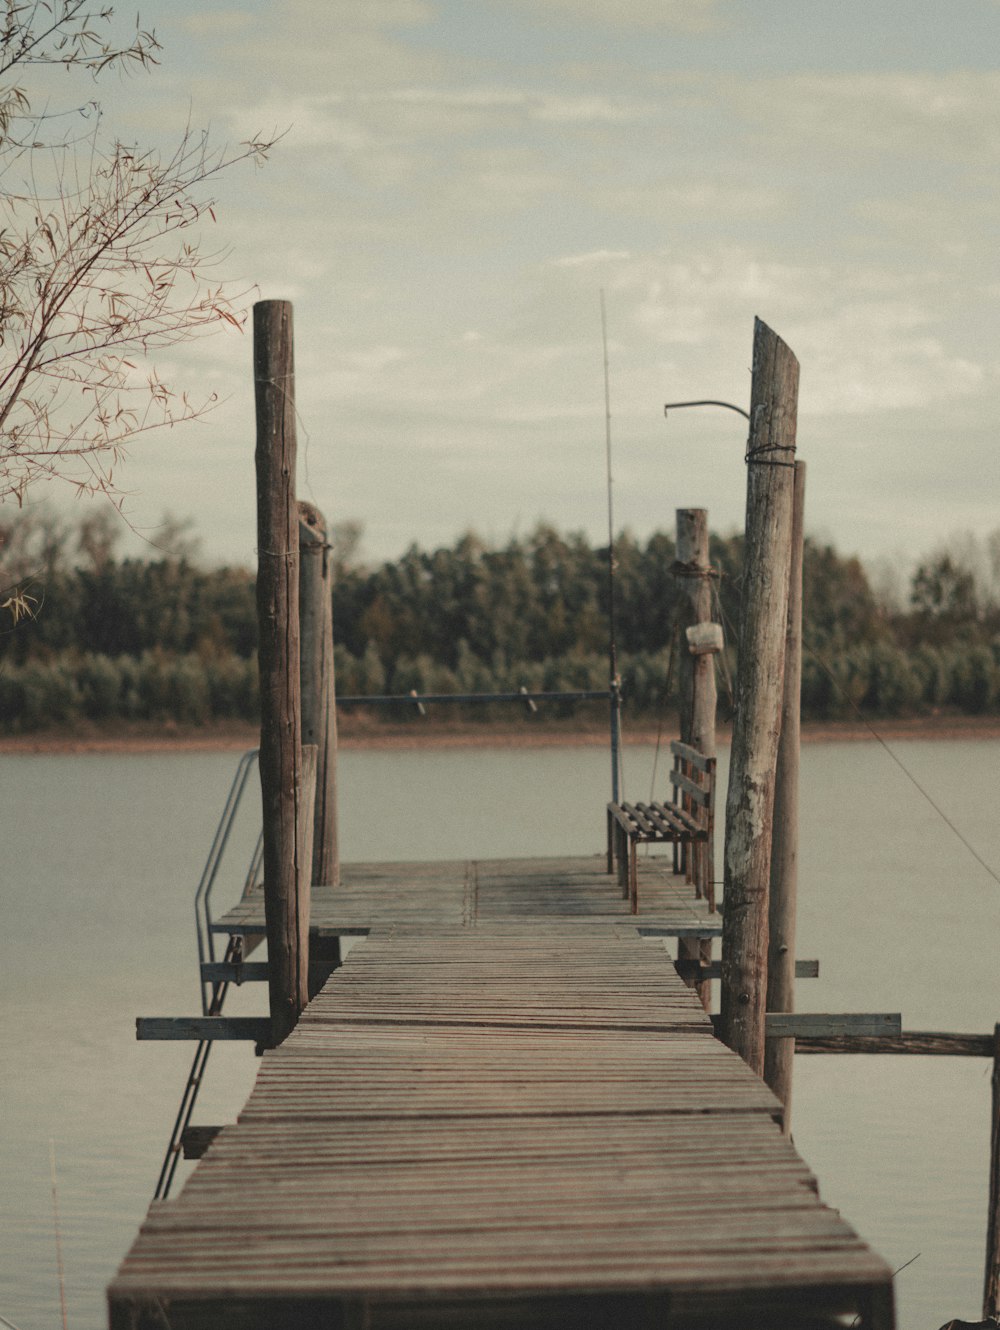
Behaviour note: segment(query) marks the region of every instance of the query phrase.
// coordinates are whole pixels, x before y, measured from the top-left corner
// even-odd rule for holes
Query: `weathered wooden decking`
[[[633,934],[637,925],[646,936],[720,936],[721,916],[709,912],[704,901],[695,900],[691,886],[672,873],[672,858],[662,855],[639,858],[639,876],[642,892],[641,915],[631,916],[629,900],[621,898],[615,878],[606,873],[603,854],[568,858],[543,859],[354,864],[344,867],[342,884],[336,888],[312,887],[311,929],[320,936],[363,934],[380,925],[492,927],[501,922],[561,921],[575,932],[584,924],[622,924]],[[263,894],[259,891],[222,916],[212,927],[219,933],[264,934]]]
[[[679,979],[663,943],[636,930],[712,927],[678,883],[643,890],[643,915],[632,921],[599,860],[368,868],[339,893],[317,893],[313,919],[321,929],[371,932],[354,947],[281,1048],[265,1053],[254,1090],[236,1124],[222,1130],[176,1200],[155,1204],[108,1294],[112,1328],[292,1327],[537,1328],[828,1326],[843,1312],[873,1330],[892,1326],[891,1272],[818,1197],[814,1180],[779,1128],[780,1107],[766,1087],[720,1042],[694,994]],[[228,929],[258,927],[253,900],[226,918]]]

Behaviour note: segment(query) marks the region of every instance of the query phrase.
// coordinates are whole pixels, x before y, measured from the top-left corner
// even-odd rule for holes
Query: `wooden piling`
[[[989,1199],[983,1308],[983,1318],[1000,1322],[1000,1023],[994,1027],[994,1040],[992,1086],[991,1146],[989,1182]]]
[[[747,484],[746,528],[739,642],[739,661],[726,814],[722,974],[720,1031],[723,1041],[740,1054],[759,1076],[763,1073],[767,956],[768,905],[775,774],[781,715],[791,533],[798,374],[798,361],[783,341],[759,319],[755,321]]]
[[[257,608],[258,612],[261,731],[259,763],[262,793],[265,911],[268,948],[270,1010],[273,1042],[280,1043],[292,1029],[307,1001],[308,933],[302,933],[303,907],[300,896],[302,858],[300,806],[302,778],[300,677],[298,516],[295,497],[296,448],[291,304],[285,301],[259,301],[253,309],[258,539]]]
[[[316,795],[311,880],[314,885],[338,885],[340,878],[337,817],[337,728],[332,628],[332,563],[326,523],[322,513],[313,505],[299,500],[300,616],[300,668],[302,707],[302,743],[317,745]]]
[[[766,1011],[771,1012],[794,1012],[796,912],[797,906],[798,823],[802,642],[802,586],[806,463],[797,460],[794,473],[793,512],[781,730],[777,761],[769,903],[769,930]],[[784,1105],[783,1130],[790,1133],[792,1082],[795,1040],[767,1038],[765,1042],[764,1079]]]
[[[679,618],[681,630],[711,621],[712,615],[707,511],[703,509],[678,509],[676,513],[676,560],[674,571],[683,592]],[[716,756],[716,713],[717,701],[714,655],[708,652],[693,654],[688,648],[682,631],[679,661],[680,739],[710,758]],[[710,939],[680,938],[678,942],[678,960],[711,964],[712,944]],[[697,883],[697,894],[713,898],[714,854],[710,843],[706,848],[706,883]],[[703,979],[694,985],[707,1011],[711,1004],[711,983]]]

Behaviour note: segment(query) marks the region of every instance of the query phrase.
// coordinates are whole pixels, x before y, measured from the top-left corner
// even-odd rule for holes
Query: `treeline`
[[[168,521],[147,558],[120,558],[116,521],[101,517],[68,526],[50,514],[29,513],[0,524],[0,605],[0,724],[7,733],[112,721],[195,724],[257,717],[256,628],[253,574],[244,568],[204,568],[184,527]],[[341,695],[599,689],[608,685],[609,552],[547,526],[493,549],[469,533],[450,547],[427,552],[413,545],[398,559],[370,569],[356,560],[358,528],[348,523],[335,532],[334,624],[338,691]],[[1000,708],[1000,537],[999,533],[982,545],[967,541],[923,559],[905,587],[875,589],[860,562],[810,538],[806,544],[803,710],[810,717],[905,715],[944,709],[983,713]],[[643,543],[624,533],[615,542],[616,639],[626,705],[633,715],[667,708],[679,606],[672,538],[659,532]],[[742,537],[711,537],[717,610],[730,644],[720,665],[724,711],[727,679],[734,674]],[[471,714],[490,717],[507,712],[477,707]],[[412,707],[382,714],[413,715]]]

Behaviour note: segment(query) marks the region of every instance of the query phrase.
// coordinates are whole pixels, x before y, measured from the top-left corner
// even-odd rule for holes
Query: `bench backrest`
[[[685,806],[694,805],[707,809],[710,819],[714,813],[714,804],[716,759],[702,754],[692,747],[677,741],[672,741],[670,745],[675,765],[669,777],[675,792],[675,803],[685,801]]]
[[[674,802],[693,816],[706,833],[705,849],[695,866],[696,894],[707,899],[710,911],[715,911],[714,854],[714,827],[716,759],[702,754],[692,747],[674,740],[670,745],[675,767],[669,776],[674,789]]]

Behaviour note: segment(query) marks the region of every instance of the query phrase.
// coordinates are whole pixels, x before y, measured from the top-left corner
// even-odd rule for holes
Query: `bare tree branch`
[[[248,293],[208,277],[225,255],[203,250],[193,230],[200,221],[215,218],[210,191],[219,173],[243,161],[262,162],[275,138],[259,137],[231,149],[212,147],[206,134],[186,127],[173,151],[166,154],[105,138],[98,106],[88,104],[89,128],[79,133],[79,112],[67,130],[51,132],[55,116],[34,114],[29,94],[19,87],[0,89],[0,227],[0,498],[21,502],[31,482],[56,476],[83,492],[116,494],[113,473],[127,441],[139,433],[201,417],[215,402],[214,394],[196,402],[164,382],[148,361],[152,353],[225,326],[243,327]],[[31,65],[61,65],[99,74],[111,67],[149,69],[160,49],[154,33],[138,26],[128,44],[115,43],[104,36],[113,10],[87,8],[86,0],[7,1],[0,11],[0,76]]]

